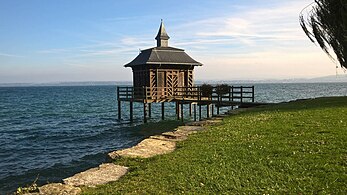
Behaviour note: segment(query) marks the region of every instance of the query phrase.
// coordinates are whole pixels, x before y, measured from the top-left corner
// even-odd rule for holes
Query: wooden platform
[[[178,87],[174,88],[164,87],[147,87],[137,88],[126,86],[119,86],[117,89],[118,111],[118,118],[121,119],[121,102],[130,102],[130,121],[133,121],[133,103],[137,102],[143,104],[144,122],[147,122],[147,113],[150,118],[151,116],[151,103],[162,103],[162,119],[164,119],[165,106],[164,105],[165,102],[176,102],[176,111],[177,119],[183,119],[183,104],[190,104],[190,113],[192,116],[193,105],[194,107],[194,118],[196,121],[196,106],[199,106],[199,119],[201,119],[201,106],[206,105],[207,113],[207,117],[209,117],[210,110],[210,106],[217,108],[217,114],[219,114],[219,108],[222,107],[251,107],[262,105],[265,103],[259,103],[255,102],[254,91],[254,86],[230,86],[230,90],[223,94],[218,93],[217,87],[213,87],[212,91],[213,92],[207,95],[202,91],[201,87]]]

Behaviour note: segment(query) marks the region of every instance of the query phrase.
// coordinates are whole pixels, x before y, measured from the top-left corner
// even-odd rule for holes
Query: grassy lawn
[[[179,143],[176,151],[170,154],[159,156],[149,159],[120,159],[115,163],[130,166],[130,173],[118,181],[95,188],[84,188],[84,194],[174,194],[184,193],[193,194],[238,194],[242,193],[253,194],[272,194],[276,193],[283,194],[317,193],[322,194],[347,194],[347,96],[338,98],[324,98],[287,103],[259,108],[232,116],[227,117],[220,125],[209,127],[208,131],[201,132],[190,136],[188,140]]]

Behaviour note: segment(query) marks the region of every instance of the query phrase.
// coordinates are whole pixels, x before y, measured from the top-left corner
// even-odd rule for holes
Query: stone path
[[[149,138],[142,141],[137,145],[133,147],[125,149],[112,152],[107,155],[112,159],[115,159],[119,157],[126,157],[135,158],[139,157],[142,158],[147,158],[152,157],[157,155],[169,153],[175,150],[176,144],[175,142],[156,139]]]

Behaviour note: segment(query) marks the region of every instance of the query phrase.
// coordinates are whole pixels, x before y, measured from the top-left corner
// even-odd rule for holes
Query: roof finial
[[[159,30],[157,35],[155,39],[157,40],[157,47],[168,47],[168,39],[170,38],[166,32],[163,21],[161,18],[161,22]]]

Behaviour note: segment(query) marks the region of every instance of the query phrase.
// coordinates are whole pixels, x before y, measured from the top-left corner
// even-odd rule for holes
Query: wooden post
[[[118,118],[120,121],[121,117],[121,102],[122,101],[118,100]]]
[[[189,103],[189,115],[191,118],[192,114],[192,103]]]
[[[202,115],[201,110],[201,104],[199,104],[199,120],[203,119],[202,118],[201,113]]]
[[[134,102],[130,101],[130,122],[133,122],[133,103]]]
[[[161,106],[162,114],[162,120],[166,119],[165,118],[165,104],[163,101]]]
[[[180,120],[180,112],[179,103],[177,100],[176,105],[176,112],[177,120]]]
[[[252,86],[252,102],[255,102],[255,99],[254,94],[255,94],[254,90],[254,86]]]
[[[214,114],[214,104],[210,105],[212,106],[211,111],[212,111],[212,115],[211,115],[213,118]]]
[[[194,104],[194,121],[198,120],[197,119],[196,112],[196,104]]]
[[[205,112],[207,112],[206,116],[208,117],[206,118],[210,118],[210,104],[207,104],[207,111]]]
[[[182,100],[181,105],[181,121],[184,122],[184,105]]]
[[[151,107],[151,103],[149,103],[148,106],[148,117],[151,118],[151,109],[152,111]]]
[[[217,114],[218,116],[220,112],[218,111],[220,111],[220,107],[221,103],[223,100],[222,96],[224,96],[219,94],[218,97],[217,110]]]
[[[241,85],[240,90],[240,95],[241,97],[240,96],[241,102],[242,104],[243,100],[243,87]]]
[[[231,90],[232,88],[231,93],[231,98],[233,102],[234,100],[234,87],[232,85]]]
[[[143,103],[143,113],[144,119],[144,123],[147,123],[147,103]]]

